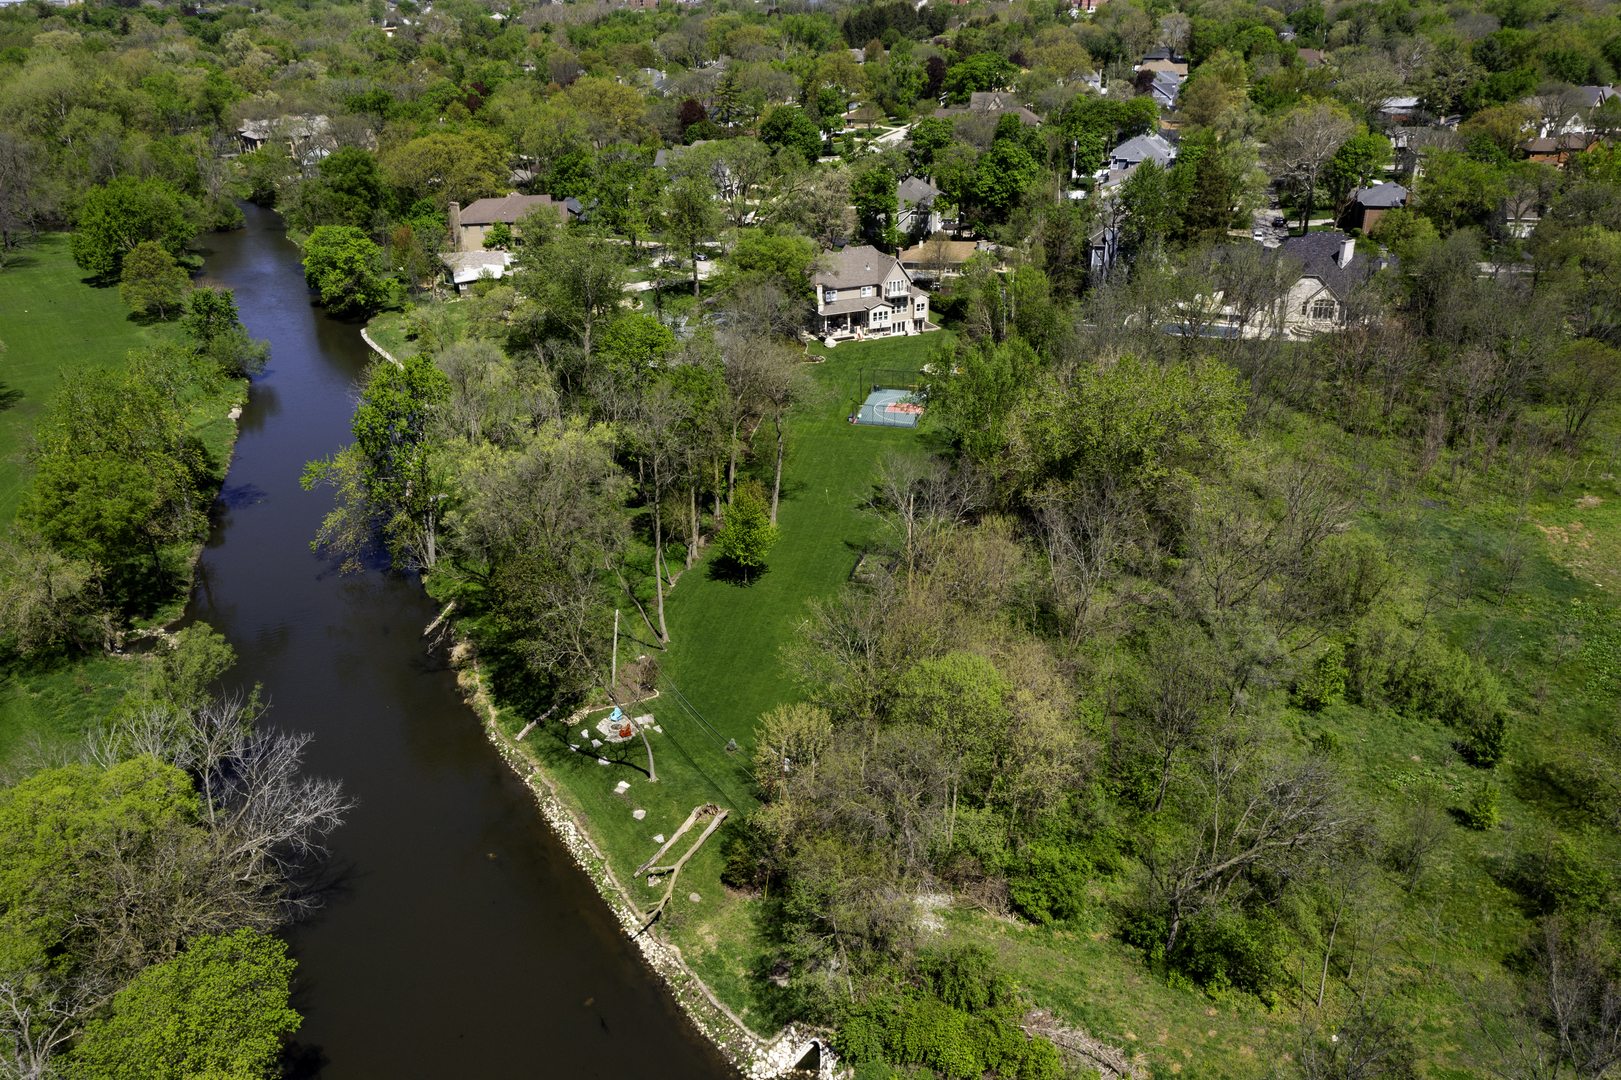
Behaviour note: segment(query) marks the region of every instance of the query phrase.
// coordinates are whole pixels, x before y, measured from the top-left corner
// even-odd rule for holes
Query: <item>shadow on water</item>
[[[420,637],[438,612],[416,584],[374,566],[346,578],[310,550],[310,540],[332,503],[330,491],[303,492],[298,483],[305,461],[328,456],[348,442],[355,381],[371,358],[355,324],[329,320],[311,305],[296,250],[275,214],[247,204],[247,229],[210,237],[209,282],[233,288],[248,332],[271,342],[275,367],[256,380],[240,424],[240,437],[187,614],[227,634],[241,658],[229,678],[243,687],[262,683],[271,725],[315,734],[306,759],[310,773],[340,778],[359,804],[333,839],[334,871],[323,910],[287,934],[298,968],[296,1002],[306,1019],[287,1058],[291,1075],[324,1080],[477,1077],[717,1078],[737,1075],[691,1027],[564,848],[544,825],[527,788],[502,762],[459,695],[454,674]],[[601,1013],[580,1009],[587,998],[606,1004]]]

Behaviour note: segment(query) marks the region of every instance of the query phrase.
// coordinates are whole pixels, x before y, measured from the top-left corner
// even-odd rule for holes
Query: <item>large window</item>
[[[887,295],[892,296],[903,295],[906,291],[906,283],[903,279],[886,282]]]
[[[1311,303],[1311,318],[1315,321],[1331,321],[1335,318],[1338,306],[1336,301],[1330,298],[1319,298]]]
[[[832,303],[836,301],[837,297],[837,290],[832,288],[826,288],[824,294],[825,302]]]

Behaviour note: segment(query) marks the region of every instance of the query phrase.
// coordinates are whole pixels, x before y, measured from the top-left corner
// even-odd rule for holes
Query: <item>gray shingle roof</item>
[[[1395,265],[1395,260],[1388,257],[1369,257],[1358,250],[1344,267],[1339,262],[1347,235],[1336,229],[1287,238],[1276,250],[1279,256],[1292,258],[1303,264],[1302,276],[1316,277],[1339,299],[1344,300],[1354,286],[1378,270]]]
[[[913,176],[897,185],[897,196],[900,201],[918,204],[934,199],[941,194],[941,190],[922,177]]]
[[[1151,158],[1163,166],[1168,165],[1176,156],[1175,150],[1168,141],[1159,135],[1150,133],[1138,136],[1116,147],[1110,156],[1110,160],[1121,160],[1135,165]]]
[[[883,253],[869,245],[849,247],[827,256],[829,271],[817,273],[813,278],[813,284],[819,288],[827,286],[840,290],[868,285],[878,285],[888,277],[897,260],[892,256]]]
[[[1371,187],[1354,189],[1351,194],[1351,200],[1367,208],[1393,208],[1405,206],[1409,197],[1409,191],[1401,185],[1393,182],[1384,182]]]

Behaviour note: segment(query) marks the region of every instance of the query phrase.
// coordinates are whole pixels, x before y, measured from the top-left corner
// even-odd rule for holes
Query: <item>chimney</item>
[[[1338,260],[1338,265],[1342,268],[1348,266],[1355,253],[1356,243],[1354,239],[1348,236],[1342,242],[1341,249]]]
[[[459,202],[450,201],[447,216],[450,235],[454,251],[462,250],[461,222],[460,217],[461,207]]]

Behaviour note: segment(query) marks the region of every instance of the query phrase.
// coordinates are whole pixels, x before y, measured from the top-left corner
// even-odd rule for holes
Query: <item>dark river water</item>
[[[346,444],[356,377],[370,358],[357,326],[331,320],[310,303],[295,247],[284,238],[280,216],[250,206],[245,230],[211,237],[204,281],[233,288],[247,329],[272,343],[272,367],[254,385],[189,614],[228,636],[241,658],[228,680],[265,687],[272,725],[315,734],[307,764],[314,773],[339,778],[360,804],[332,841],[342,881],[322,913],[289,933],[298,968],[300,1075],[327,1079],[507,1077],[716,1078],[736,1075],[689,1024],[538,814],[530,796],[489,745],[442,662],[427,653],[419,635],[437,612],[415,583],[376,573],[340,579],[307,546],[331,501],[329,492],[304,493],[297,484],[303,465]]]

